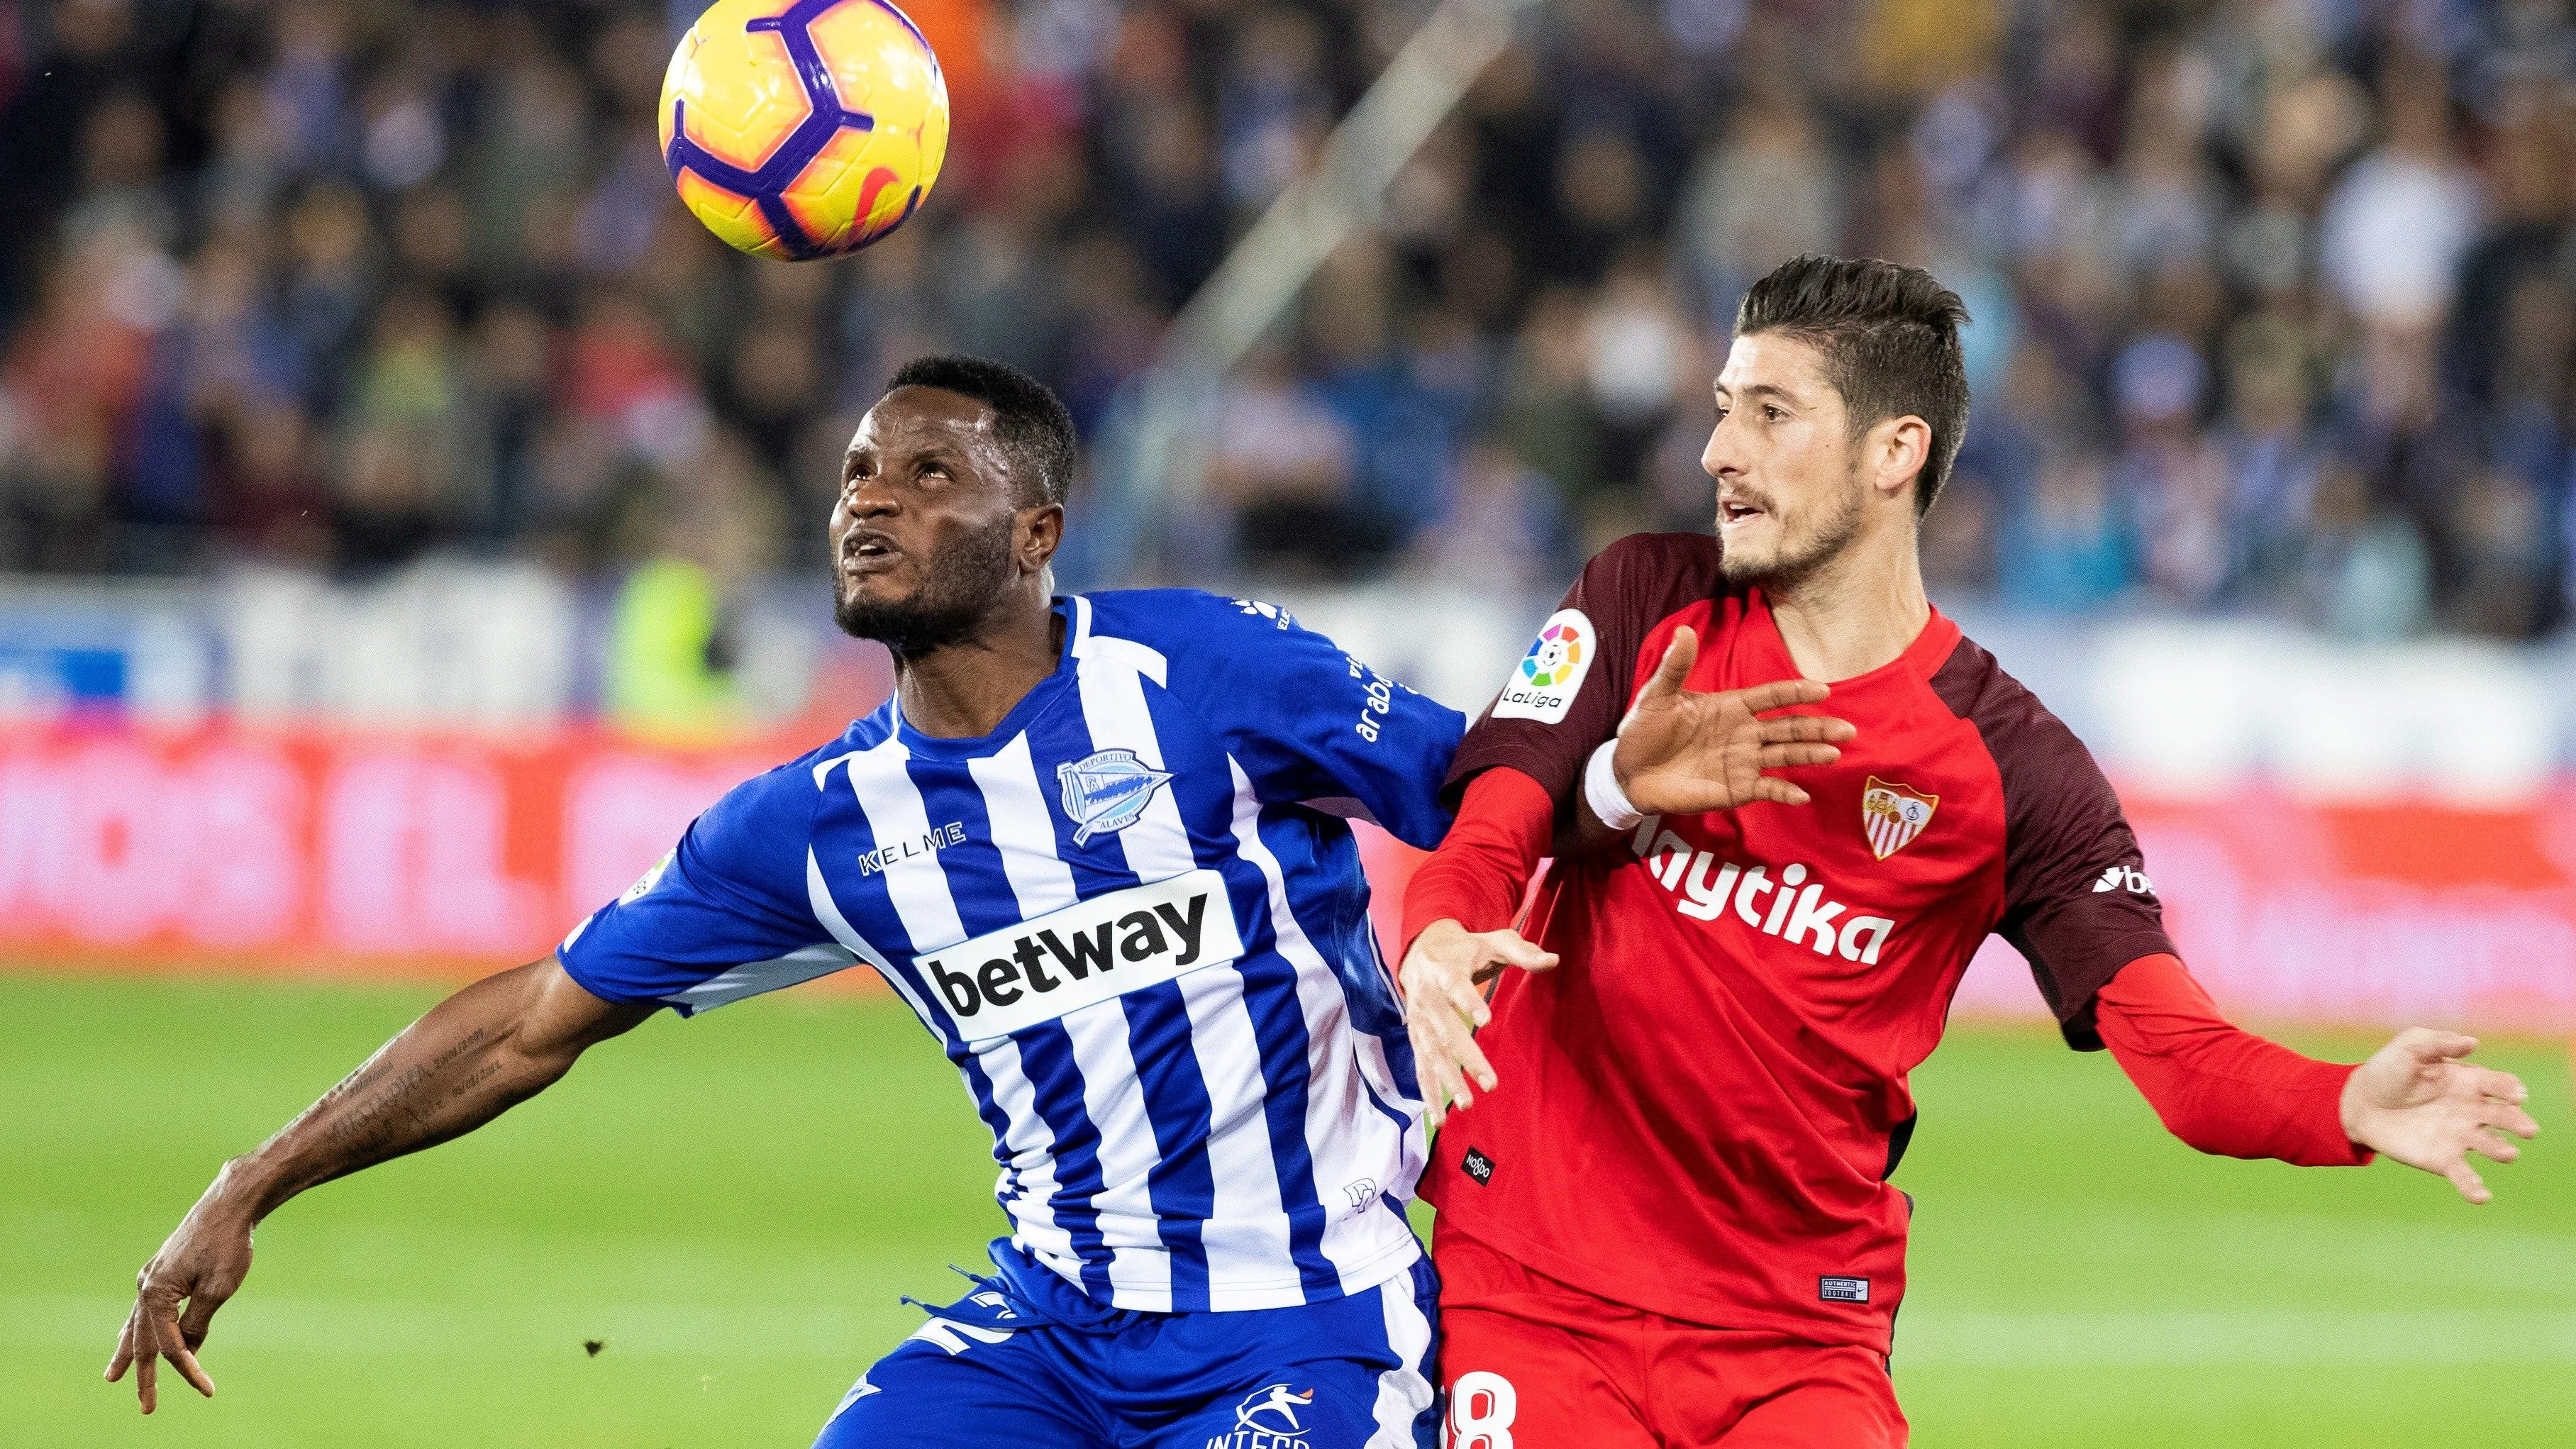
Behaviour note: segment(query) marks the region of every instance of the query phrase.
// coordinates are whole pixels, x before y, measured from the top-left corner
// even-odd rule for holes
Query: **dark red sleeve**
[[[2096,993],[2125,966],[2146,956],[2176,954],[2161,922],[2161,908],[2118,797],[2083,743],[1981,647],[1964,638],[1933,680],[1933,688],[1957,715],[1976,726],[1999,772],[2005,810],[2003,905],[1994,929],[2024,955],[2069,1044],[2082,1051],[2102,1048],[2093,1020]]]
[[[1554,805],[1544,788],[1515,768],[1499,767],[1478,775],[1468,786],[1456,820],[1434,854],[1417,869],[1406,890],[1401,942],[1395,959],[1401,961],[1420,932],[1432,922],[1452,918],[1471,931],[1497,930],[1512,924],[1552,833]]]
[[[1638,534],[1622,539],[1592,558],[1485,711],[1467,731],[1449,771],[1447,787],[1452,800],[1478,773],[1501,766],[1517,770],[1538,784],[1560,811],[1569,810],[1590,751],[1613,736],[1637,685],[1637,657],[1648,635],[1667,617],[1722,587],[1717,543],[1710,536],[1691,534]]]
[[[2202,987],[2173,955],[2158,954],[2130,963],[2098,992],[2097,1029],[2118,1062],[2174,1135],[2202,1152],[2251,1159],[2274,1159],[2309,1166],[2362,1165],[2373,1154],[2348,1140],[2341,1126],[2341,1094],[2354,1067],[2313,1060],[2225,1022]]]

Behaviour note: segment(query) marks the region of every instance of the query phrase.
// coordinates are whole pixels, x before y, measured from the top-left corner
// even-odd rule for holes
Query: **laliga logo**
[[[1584,639],[1580,630],[1571,620],[1552,624],[1543,631],[1521,663],[1520,670],[1525,680],[1533,687],[1544,689],[1571,675],[1584,658]]]
[[[1235,1410],[1239,1427],[1256,1433],[1275,1436],[1300,1433],[1302,1428],[1295,1409],[1312,1403],[1315,1394],[1311,1390],[1301,1393],[1292,1392],[1286,1384],[1273,1384],[1246,1398]]]
[[[1490,712],[1492,718],[1526,718],[1549,724],[1562,723],[1599,651],[1592,623],[1579,609],[1564,609],[1549,618],[1505,685]]]

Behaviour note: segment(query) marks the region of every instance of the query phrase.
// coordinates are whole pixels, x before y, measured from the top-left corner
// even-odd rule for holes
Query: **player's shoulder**
[[[1952,652],[1930,678],[1930,688],[1954,716],[1974,727],[2003,777],[2008,795],[2053,794],[2106,788],[2098,765],[2079,737],[2034,692],[2006,670],[1990,651],[1962,632]]]
[[[1692,604],[1713,598],[1725,590],[1721,546],[1713,535],[1694,533],[1639,533],[1625,536],[1600,551],[1585,565],[1580,582],[1581,610],[1598,621],[1617,619],[1648,626]]]
[[[890,711],[884,710],[855,722],[839,736],[740,782],[700,819],[705,826],[728,833],[740,831],[775,839],[794,825],[810,823],[831,767],[879,742],[891,726]],[[796,842],[800,849],[804,843],[801,833]]]
[[[1168,658],[1214,643],[1255,647],[1266,636],[1298,632],[1300,627],[1290,611],[1270,603],[1187,588],[1104,590],[1075,598],[1077,649],[1092,639],[1115,639],[1142,645]]]

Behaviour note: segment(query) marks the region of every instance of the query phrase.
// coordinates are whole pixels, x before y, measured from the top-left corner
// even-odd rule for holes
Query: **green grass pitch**
[[[856,1373],[920,1321],[896,1295],[947,1296],[998,1224],[982,1131],[953,1075],[900,1005],[882,996],[788,994],[681,1022],[665,1017],[593,1054],[565,1083],[475,1137],[313,1192],[266,1225],[246,1292],[218,1318],[205,1360],[222,1393],[204,1402],[165,1372],[162,1413],[138,1419],[130,1387],[99,1382],[134,1273],[226,1155],[249,1147],[434,998],[427,990],[12,976],[0,1020],[0,1443],[19,1449],[77,1446],[641,1449],[805,1445]],[[2107,1059],[2069,1055],[2042,1031],[1960,1029],[1917,1081],[1925,1122],[1899,1178],[1920,1200],[1895,1373],[1922,1446],[2563,1445],[2576,1441],[2576,1136],[2564,1050],[2530,1042],[2490,1053],[2532,1083],[2545,1135],[2524,1164],[2491,1172],[2501,1201],[2471,1210],[2438,1181],[2393,1167],[2328,1172],[2203,1159],[2165,1137]],[[2348,1055],[2367,1043],[2327,1038],[2301,1044]]]

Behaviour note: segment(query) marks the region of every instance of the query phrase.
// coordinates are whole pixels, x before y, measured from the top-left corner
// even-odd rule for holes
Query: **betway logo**
[[[1677,834],[1661,828],[1660,817],[1650,816],[1638,827],[1630,846],[1660,885],[1676,894],[1679,913],[1697,920],[1714,921],[1730,910],[1747,927],[1862,965],[1877,965],[1885,944],[1897,924],[1892,918],[1848,914],[1846,905],[1826,899],[1822,882],[1809,883],[1807,866],[1792,862],[1773,880],[1766,865],[1743,866],[1692,847]]]
[[[2155,892],[2152,883],[2143,871],[2122,865],[2114,865],[2105,869],[2094,884],[2093,894],[2124,890],[2131,894],[2152,896]]]
[[[1077,1009],[1239,957],[1243,950],[1229,895],[1219,872],[1203,868],[1162,881],[1099,896],[917,958],[916,965],[948,1006],[965,1041],[981,1041],[1061,1017]]]

